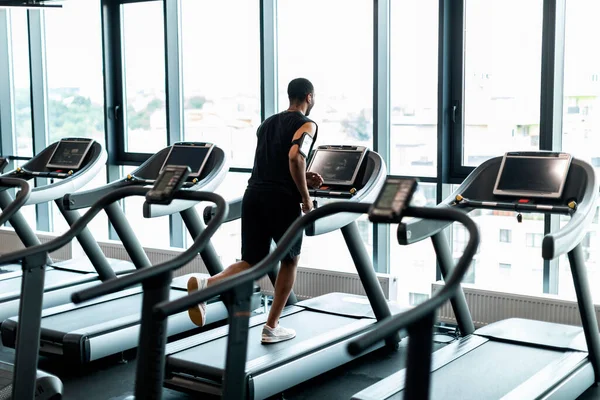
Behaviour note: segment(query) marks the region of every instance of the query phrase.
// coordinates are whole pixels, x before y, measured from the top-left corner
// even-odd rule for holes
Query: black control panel
[[[8,164],[8,160],[5,158],[0,157],[0,173],[2,173]]]
[[[163,169],[159,176],[155,182],[153,187],[146,195],[146,202],[153,204],[162,204],[167,205],[171,203],[174,193],[181,188],[192,171],[188,166],[174,165],[166,165]]]
[[[387,223],[400,222],[404,210],[409,203],[417,187],[417,180],[412,178],[396,178],[388,177],[385,182],[376,200],[371,207],[369,211],[369,217],[370,221],[375,222]]]

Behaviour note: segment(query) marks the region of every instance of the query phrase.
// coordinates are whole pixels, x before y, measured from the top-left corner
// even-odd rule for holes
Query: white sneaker
[[[204,325],[206,318],[206,302],[202,302],[196,306],[188,309],[188,314],[192,322],[196,325],[200,327]],[[204,277],[197,276],[193,276],[188,279],[187,285],[187,290],[189,295],[196,291],[205,289],[207,287],[208,279]]]
[[[275,343],[292,339],[296,336],[296,332],[292,329],[288,329],[283,327],[279,324],[276,328],[272,328],[266,325],[264,325],[262,333],[262,337],[261,342],[264,343]]]

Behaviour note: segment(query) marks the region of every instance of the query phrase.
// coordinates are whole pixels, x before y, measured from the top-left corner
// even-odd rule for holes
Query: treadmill
[[[146,196],[146,200],[161,204],[167,204],[175,198],[190,201],[211,201],[221,206],[221,212],[196,239],[191,247],[173,259],[159,264],[154,267],[159,268],[173,264],[183,265],[191,261],[206,244],[223,220],[227,210],[227,203],[217,194],[194,191],[178,190],[189,171],[189,166],[169,166],[159,177],[156,185],[150,189],[139,186],[126,186],[107,193],[93,204],[91,208],[65,233],[47,243],[13,252],[0,257],[0,265],[16,261],[22,259],[23,276],[22,299],[19,309],[20,328],[19,326],[15,363],[12,373],[5,368],[10,364],[0,364],[0,383],[7,386],[0,386],[0,398],[19,400],[59,400],[62,396],[62,384],[58,378],[36,371],[37,366],[45,264],[48,252],[58,249],[72,240],[105,207],[128,196]],[[17,184],[22,187],[22,192],[27,195],[28,186],[26,181],[21,180]],[[161,282],[170,281],[170,276],[162,276],[156,278]],[[4,221],[0,214],[0,222]],[[18,199],[24,198],[20,194]],[[119,281],[114,279],[108,282]],[[153,269],[148,268],[143,272]]]
[[[78,212],[65,209],[62,205],[62,197],[81,188],[103,169],[107,158],[106,153],[100,144],[92,139],[82,138],[65,138],[50,145],[22,166],[2,175],[2,177],[37,181],[38,187],[33,188],[25,205],[38,204],[55,200],[60,212],[71,226],[80,216]],[[88,258],[78,258],[55,263],[48,259],[49,268],[46,276],[44,289],[45,293],[43,307],[48,308],[70,302],[70,297],[74,287],[79,285],[83,288],[115,277],[120,274],[134,270],[133,265],[127,261],[107,259],[90,232],[86,228],[77,238]],[[0,266],[0,322],[17,314],[21,287],[21,264]],[[41,244],[38,237],[18,210],[10,219],[11,225],[25,246],[29,247]],[[11,204],[13,198],[7,188],[0,185],[0,208],[5,209]]]
[[[138,345],[143,294],[142,287],[139,286],[98,298],[80,305],[68,304],[44,310],[41,323],[40,354],[60,357],[71,363],[86,363],[134,348]],[[209,143],[181,142],[160,150],[128,176],[103,187],[66,196],[63,205],[71,210],[89,207],[100,197],[123,187],[138,186],[142,187],[154,184],[161,171],[168,165],[189,165],[192,171],[184,187],[185,191],[213,192],[223,180],[228,170],[226,156],[222,149]],[[131,258],[138,269],[150,268],[152,265],[119,207],[117,202],[104,208]],[[194,209],[197,201],[177,200],[167,205],[144,203],[143,212],[145,217],[149,218],[173,214],[179,212],[192,237],[197,238],[206,228]],[[177,335],[199,329],[191,321],[185,312],[170,318],[167,336]],[[2,323],[1,330],[3,345],[14,348],[17,334],[18,317],[11,317]],[[210,242],[200,254],[209,273],[213,275],[223,270],[221,263]],[[227,316],[226,307],[217,299],[212,299],[208,306],[207,325],[224,320]],[[169,290],[169,298],[176,299],[187,294],[187,281],[192,273],[174,278]],[[260,305],[260,289],[256,286],[253,303],[257,309]]]
[[[545,236],[542,245],[543,260],[553,260],[567,253],[573,279],[582,323],[581,327],[524,319],[512,318],[487,325],[432,354],[431,359],[422,354],[420,366],[409,361],[406,368],[356,394],[353,398],[359,400],[413,398],[428,399],[575,399],[592,386],[600,384],[600,337],[581,244],[594,215],[598,193],[598,181],[591,165],[566,153],[546,152],[511,152],[487,161],[475,169],[452,195],[439,205],[439,209],[459,209],[465,212],[477,209],[485,209],[570,215],[571,219],[565,226]],[[428,238],[446,227],[447,223],[414,219],[399,227],[398,236],[400,244],[409,244]],[[353,343],[352,351],[357,352],[402,327],[402,319],[395,317],[376,326],[374,330]],[[413,370],[426,368],[417,380]],[[412,383],[411,396],[407,393]]]
[[[266,398],[352,360],[345,350],[346,344],[355,336],[365,331],[376,322],[402,310],[395,304],[388,304],[378,281],[369,256],[360,237],[355,220],[360,216],[355,213],[341,213],[316,220],[305,229],[306,236],[317,236],[337,229],[341,230],[367,295],[363,296],[339,293],[332,293],[299,302],[284,309],[281,319],[281,325],[297,330],[297,337],[292,340],[265,346],[260,343],[261,331],[268,315],[253,316],[249,319],[248,348],[244,384],[248,399]],[[363,205],[373,202],[380,190],[386,177],[386,167],[380,155],[362,146],[335,146],[319,146],[312,155],[308,170],[320,173],[324,179],[324,187],[310,192],[320,206],[335,202],[350,203]],[[227,325],[166,345],[166,366],[164,386],[172,389],[197,394],[222,394],[225,369],[226,348],[230,347]],[[399,339],[398,335],[387,339],[388,348],[397,350]],[[381,342],[369,349],[371,351],[383,347],[385,343]]]
[[[36,373],[32,374],[33,386],[28,397],[32,397],[35,390],[37,400],[57,400],[61,398],[63,386],[59,378],[41,371],[36,371]],[[31,192],[30,186],[26,180],[15,178],[0,177],[0,184],[5,190],[8,188],[19,187],[19,191],[14,200],[7,204],[0,214],[0,225],[5,223],[26,203],[30,196]],[[0,362],[0,400],[9,400],[13,398],[13,390],[15,390],[15,385],[13,385],[13,378],[15,378],[15,365],[4,362]],[[43,257],[41,261],[42,266],[47,258]],[[41,298],[38,297],[39,306],[41,309]],[[43,284],[39,285],[41,293],[43,288]],[[35,364],[31,370],[35,371]],[[18,358],[18,362],[24,360]],[[26,278],[23,282],[25,287]],[[22,355],[19,352],[18,356]]]

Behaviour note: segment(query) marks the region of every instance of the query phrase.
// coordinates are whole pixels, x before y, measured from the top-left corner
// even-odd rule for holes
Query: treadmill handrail
[[[569,252],[580,244],[587,232],[587,228],[592,222],[594,216],[599,187],[598,181],[594,169],[587,163],[582,163],[578,164],[585,170],[588,179],[593,180],[586,185],[586,190],[577,206],[576,212],[572,214],[571,218],[567,224],[556,232],[551,232],[544,237],[542,244],[542,257],[547,260],[551,260]]]
[[[6,177],[0,177],[0,187],[6,188],[9,187],[19,187],[20,189],[15,198],[10,204],[9,206],[4,209],[0,215],[0,225],[4,225],[15,214],[27,201],[30,196],[31,192],[31,187],[29,183],[23,179]]]
[[[189,295],[170,302],[164,302],[155,306],[155,318],[162,319],[185,310],[194,305],[202,302],[231,290],[237,286],[257,280],[268,273],[286,255],[298,236],[302,234],[305,228],[318,219],[342,212],[357,213],[367,213],[372,205],[367,203],[336,202],[325,205],[314,210],[297,219],[288,229],[275,249],[264,259],[252,268],[236,275],[225,279],[213,285]],[[455,210],[446,210],[442,211],[432,208],[409,207],[405,211],[405,216],[420,216],[434,218],[455,220],[460,222],[467,221],[466,225],[472,238],[467,245],[465,252],[458,263],[466,264],[464,274],[468,266],[465,257],[474,255],[479,242],[479,238],[476,224],[465,214]]]
[[[469,233],[469,239],[463,253],[452,272],[446,280],[444,287],[430,299],[407,311],[385,319],[376,323],[370,331],[350,342],[348,346],[348,352],[352,355],[358,355],[377,342],[395,334],[400,330],[416,323],[431,315],[454,295],[459,290],[462,279],[468,270],[475,254],[480,240],[477,224],[466,214],[454,209],[424,208],[407,208],[408,214],[416,217],[440,220],[454,220],[463,224]]]
[[[125,289],[167,272],[175,270],[182,267],[191,261],[202,251],[210,239],[225,219],[228,211],[228,206],[226,201],[220,196],[211,192],[202,192],[178,191],[174,198],[181,199],[199,201],[209,201],[214,203],[218,206],[216,215],[210,222],[189,248],[175,257],[164,262],[109,281],[82,291],[76,292],[72,294],[72,301],[76,304]]]
[[[131,186],[129,181],[125,180],[119,180],[100,187],[88,190],[71,193],[64,195],[62,201],[64,207],[68,210],[78,210],[84,208],[88,208],[93,206],[93,204],[97,202],[99,198],[104,196],[109,193],[124,187]]]
[[[152,188],[146,187],[131,186],[118,189],[107,194],[101,198],[63,234],[52,240],[43,244],[19,250],[0,256],[0,265],[12,263],[42,253],[48,253],[57,249],[67,244],[75,237],[80,234],[97,214],[107,206],[126,197],[136,196],[144,196]],[[226,203],[221,197],[213,193],[203,192],[177,191],[172,198],[179,199],[201,201],[211,201],[215,202],[221,200],[226,208]]]
[[[234,221],[241,218],[241,211],[243,196],[227,201],[229,211],[223,223]],[[210,205],[205,207],[203,211],[203,219],[205,224],[208,224],[216,215],[218,211],[218,207],[214,205]]]

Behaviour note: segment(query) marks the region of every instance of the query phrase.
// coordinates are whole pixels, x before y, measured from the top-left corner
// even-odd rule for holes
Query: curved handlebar
[[[5,224],[27,201],[31,193],[31,187],[28,182],[22,179],[16,178],[4,177],[0,177],[0,186],[7,187],[19,187],[20,189],[15,198],[10,204],[10,205],[5,208],[0,215],[0,225]]]
[[[228,206],[225,200],[220,196],[214,193],[208,192],[203,192],[179,191],[175,198],[180,199],[200,201],[209,201],[215,203],[218,208],[215,216],[193,243],[193,245],[179,255],[165,262],[135,272],[103,283],[97,286],[92,287],[82,291],[73,293],[72,300],[76,304],[111,293],[119,291],[183,266],[192,260],[198,253],[202,251],[210,239],[226,218],[228,211]]]
[[[480,240],[477,225],[468,215],[460,211],[453,209],[423,208],[408,208],[406,215],[411,215],[416,217],[439,220],[452,220],[462,223],[467,229],[469,233],[469,240],[461,257],[441,291],[428,300],[420,304],[416,307],[400,314],[385,319],[375,324],[372,330],[349,343],[348,350],[351,355],[357,355],[364,351],[375,343],[384,339],[394,334],[399,330],[420,320],[427,316],[432,314],[455,294],[460,287],[460,282],[467,271],[476,252]]]

